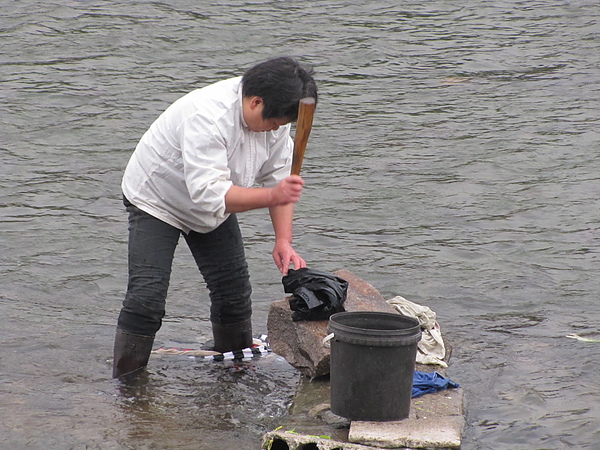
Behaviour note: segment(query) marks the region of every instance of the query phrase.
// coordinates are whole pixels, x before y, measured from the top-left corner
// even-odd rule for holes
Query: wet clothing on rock
[[[296,270],[290,269],[288,274],[282,278],[285,292],[293,294],[289,300],[290,307],[293,311],[292,316],[293,321],[308,320],[326,320],[334,313],[346,311],[343,305],[347,297],[348,281],[327,272],[306,268]]]
[[[441,330],[436,318],[436,313],[429,308],[407,300],[400,295],[386,301],[401,314],[418,319],[422,329],[422,337],[418,344],[416,362],[420,364],[429,364],[438,365],[445,368],[448,367],[447,363],[443,360],[446,354],[445,345],[441,334]]]
[[[412,398],[419,397],[427,393],[431,393],[450,388],[458,388],[460,385],[443,376],[437,372],[427,373],[420,371],[415,371],[413,379]]]

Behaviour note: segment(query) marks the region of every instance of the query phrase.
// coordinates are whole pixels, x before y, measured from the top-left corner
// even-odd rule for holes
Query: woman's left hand
[[[290,243],[284,240],[277,240],[272,253],[273,258],[278,268],[283,275],[287,275],[291,263],[296,270],[302,268],[306,267],[306,261],[295,251]]]

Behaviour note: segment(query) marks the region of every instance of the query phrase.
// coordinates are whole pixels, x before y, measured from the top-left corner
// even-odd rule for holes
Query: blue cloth
[[[415,371],[414,373],[412,393],[412,398],[421,397],[423,394],[436,392],[448,388],[455,388],[459,387],[459,384],[453,382],[449,379],[444,377],[437,372],[427,373],[420,371]]]

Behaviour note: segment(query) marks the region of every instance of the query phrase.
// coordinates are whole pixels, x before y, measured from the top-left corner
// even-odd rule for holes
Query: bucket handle
[[[334,333],[331,333],[324,338],[323,338],[322,342],[324,347],[326,348],[330,348],[330,339],[331,341],[334,337]]]

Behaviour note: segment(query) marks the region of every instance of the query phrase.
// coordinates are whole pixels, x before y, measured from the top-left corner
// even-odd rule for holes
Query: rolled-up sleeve
[[[225,195],[231,187],[230,172],[227,162],[227,140],[221,132],[217,123],[197,113],[183,121],[180,131],[182,151],[184,178],[189,195],[192,202],[199,213],[212,215],[216,220],[215,224],[222,222],[227,216],[226,212]]]

